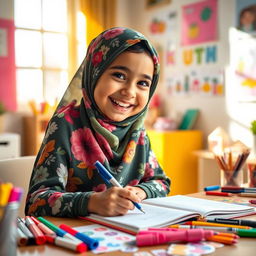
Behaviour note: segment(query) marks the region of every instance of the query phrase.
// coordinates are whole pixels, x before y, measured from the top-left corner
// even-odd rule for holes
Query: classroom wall
[[[224,75],[224,91],[223,95],[217,96],[188,95],[178,96],[174,95],[170,96],[167,91],[165,78],[160,81],[160,92],[164,106],[165,114],[169,117],[175,118],[179,120],[184,112],[189,108],[198,108],[201,112],[195,128],[203,131],[204,135],[204,146],[207,147],[207,137],[216,127],[221,126],[230,134],[233,140],[240,140],[252,147],[252,135],[248,128],[252,120],[256,119],[256,103],[241,103],[233,99],[233,82],[232,77],[228,76],[227,68],[229,67],[229,52],[230,48],[229,37],[229,30],[236,25],[236,0],[217,0],[217,12],[218,10],[217,23],[218,39],[215,41],[198,45],[204,47],[213,44],[217,46],[217,62],[212,66],[223,69]],[[176,34],[172,34],[176,41],[180,42],[181,20],[181,14],[182,6],[202,1],[198,0],[172,0],[170,4],[165,5],[148,9],[146,7],[146,0],[139,1],[133,0],[127,1],[123,0],[119,0],[118,25],[123,26],[129,26],[140,31],[149,37],[156,46],[162,43],[164,45],[167,36],[154,36],[150,31],[149,24],[154,16],[159,18],[168,12],[176,12],[177,16],[177,29]],[[164,63],[162,73],[171,72],[171,68],[168,69]],[[177,48],[184,48],[178,43]],[[127,2],[129,2],[129,8],[127,8]]]
[[[12,112],[5,114],[5,116],[4,131],[8,132],[19,133],[17,134],[22,134],[22,113],[16,113]],[[11,20],[13,20],[14,16],[14,4],[13,0],[0,0],[0,18]],[[8,90],[8,86],[7,84],[5,89]]]
[[[233,140],[240,139],[250,147],[252,144],[252,135],[248,128],[251,120],[256,119],[256,103],[239,103],[233,100],[232,93],[232,78],[225,78],[225,91],[223,96],[178,96],[169,96],[166,92],[166,85],[164,79],[161,80],[159,86],[165,114],[170,117],[179,119],[186,109],[191,108],[200,108],[200,116],[195,128],[203,131],[204,135],[204,146],[207,147],[207,135],[218,126],[222,127],[231,134]],[[177,11],[177,22],[178,32],[174,36],[176,40],[180,40],[180,30],[181,22],[180,18],[182,6],[192,3],[199,2],[199,0],[172,0],[169,5],[161,7],[149,9],[145,8],[147,0],[117,0],[117,26],[127,26],[139,30],[150,38],[155,43],[163,43],[164,37],[160,38],[152,37],[149,30],[148,25],[154,15],[161,15],[162,12],[173,11]],[[218,60],[217,65],[225,69],[229,66],[229,41],[228,36],[230,27],[235,26],[235,16],[236,0],[218,0],[218,41],[215,42],[218,48]],[[21,120],[21,113],[12,113],[7,115],[7,121],[5,125],[5,130],[9,132],[15,132],[22,133]],[[13,19],[13,0],[0,0],[0,18]],[[166,71],[163,67],[162,72],[166,76]]]

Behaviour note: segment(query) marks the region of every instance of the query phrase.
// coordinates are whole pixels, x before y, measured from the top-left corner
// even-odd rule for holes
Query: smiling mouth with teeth
[[[111,102],[116,105],[124,108],[129,108],[133,106],[135,105],[122,103],[111,98],[110,97]]]

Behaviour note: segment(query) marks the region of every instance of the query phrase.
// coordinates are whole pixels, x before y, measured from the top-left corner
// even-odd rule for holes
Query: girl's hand
[[[136,195],[136,192],[135,192],[128,187],[123,188],[117,187],[112,187],[102,192],[96,192],[91,195],[89,199],[88,206],[88,211],[91,213],[95,213],[104,216],[112,216],[125,215],[128,211],[129,210],[133,210],[134,208],[132,201],[135,202],[139,203],[141,201],[140,197]]]
[[[147,196],[144,190],[138,187],[130,186],[128,186],[124,187],[131,191],[135,194],[140,198],[140,202],[141,201],[147,198]]]

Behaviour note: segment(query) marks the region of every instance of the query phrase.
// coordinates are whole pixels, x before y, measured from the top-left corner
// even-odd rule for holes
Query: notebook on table
[[[204,218],[208,219],[219,218],[232,218],[255,214],[256,212],[254,207],[234,204],[203,199],[180,195],[166,197],[149,199],[144,200],[141,204],[146,213],[146,215],[135,208],[133,211],[129,211],[127,214],[122,216],[106,217],[95,214],[92,214],[86,217],[81,217],[81,218],[129,233],[134,234],[138,233],[141,230],[153,227],[159,228],[178,223],[194,218]]]

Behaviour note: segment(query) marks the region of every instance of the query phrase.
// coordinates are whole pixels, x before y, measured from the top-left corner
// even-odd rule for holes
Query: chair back
[[[25,215],[24,211],[27,192],[28,192],[29,183],[32,171],[36,156],[26,156],[22,157],[5,159],[0,160],[0,180],[4,182],[11,182],[14,186],[23,188],[24,192],[21,202],[19,210],[19,216],[22,217]]]

